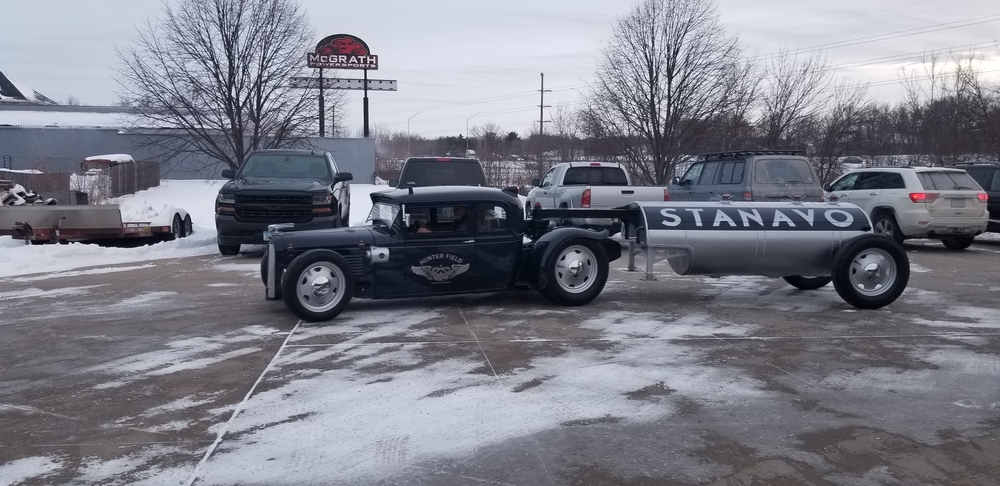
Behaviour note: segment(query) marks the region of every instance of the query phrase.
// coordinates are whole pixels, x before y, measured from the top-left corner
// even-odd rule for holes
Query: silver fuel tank
[[[642,227],[625,227],[625,238],[635,237],[640,246],[646,247],[647,254],[658,249],[665,249],[667,259],[673,271],[681,275],[757,275],[773,277],[791,276],[831,276],[834,256],[847,241],[871,232],[871,223],[866,213],[854,204],[793,202],[781,203],[719,201],[715,202],[634,202],[629,207],[641,209]]]

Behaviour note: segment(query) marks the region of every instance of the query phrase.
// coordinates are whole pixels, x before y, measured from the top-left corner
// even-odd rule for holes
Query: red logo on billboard
[[[336,34],[324,38],[317,44],[315,52],[307,53],[307,63],[310,68],[356,69],[378,69],[378,57],[370,54],[370,50],[364,41],[352,35],[346,34]]]

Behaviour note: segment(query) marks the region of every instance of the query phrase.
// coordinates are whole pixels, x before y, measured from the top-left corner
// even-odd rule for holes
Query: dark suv
[[[965,163],[955,164],[953,167],[963,169],[971,175],[976,181],[986,192],[988,196],[987,208],[989,215],[987,231],[994,232],[1000,232],[1000,162],[987,162],[985,163]]]
[[[411,157],[406,160],[401,170],[399,180],[390,180],[389,185],[396,188],[455,185],[486,186],[486,177],[482,166],[479,160],[470,158],[432,157]]]
[[[349,183],[353,178],[351,173],[339,171],[332,154],[306,150],[260,150],[250,154],[238,172],[228,169],[222,171],[222,176],[231,180],[220,189],[216,204],[216,222],[219,252],[224,255],[237,255],[241,244],[264,244],[269,224],[294,223],[294,229],[317,229],[349,226],[350,204]]]
[[[672,201],[715,201],[728,198],[734,201],[790,201],[797,200],[817,202],[823,200],[823,189],[813,168],[801,151],[789,150],[750,150],[705,154],[691,165],[682,177],[675,178],[668,190]]]

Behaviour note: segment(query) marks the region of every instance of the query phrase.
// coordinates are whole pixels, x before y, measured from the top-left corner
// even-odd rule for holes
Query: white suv
[[[974,236],[986,231],[987,221],[987,193],[963,170],[935,167],[885,167],[849,171],[833,182],[825,186],[827,200],[851,203],[860,207],[870,215],[875,233],[884,235],[901,242],[906,238],[940,238],[946,247],[953,250],[961,250],[971,246]]]

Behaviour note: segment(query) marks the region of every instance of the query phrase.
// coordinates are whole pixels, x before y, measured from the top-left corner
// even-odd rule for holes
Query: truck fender
[[[583,238],[598,241],[608,257],[608,262],[613,261],[621,257],[621,246],[618,242],[608,239],[608,230],[594,231],[582,228],[562,227],[545,234],[535,242],[534,249],[531,256],[532,260],[530,267],[532,273],[529,277],[529,282],[534,283],[536,289],[542,289],[549,285],[544,270],[554,256],[555,250],[564,241],[574,238]]]

